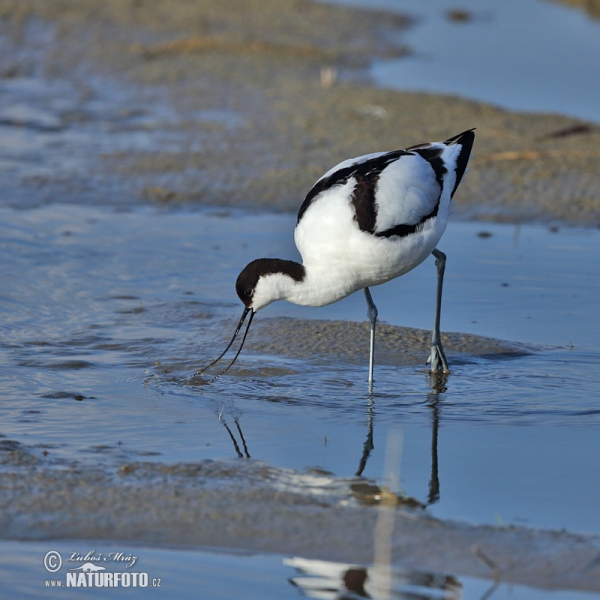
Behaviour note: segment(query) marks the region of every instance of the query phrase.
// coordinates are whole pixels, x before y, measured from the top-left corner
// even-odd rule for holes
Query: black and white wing
[[[340,194],[344,194],[351,205],[359,229],[379,237],[406,236],[415,231],[428,220],[437,216],[440,206],[449,204],[465,172],[474,140],[474,130],[468,130],[445,141],[417,145],[401,150],[371,154],[344,161],[323,175],[308,193],[298,213],[298,225],[308,210],[313,210],[320,204],[326,204],[329,198],[339,200]]]

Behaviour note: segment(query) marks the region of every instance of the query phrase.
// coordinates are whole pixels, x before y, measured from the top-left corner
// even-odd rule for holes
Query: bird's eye
[[[244,296],[249,297],[252,295],[252,290],[250,289],[245,289],[243,293],[244,293]]]

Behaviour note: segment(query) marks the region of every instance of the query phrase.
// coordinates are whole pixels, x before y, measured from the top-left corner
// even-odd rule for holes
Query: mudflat
[[[89,178],[66,177],[59,170],[35,185],[58,186],[68,196],[84,189],[98,201],[106,200],[107,183],[140,202],[213,204],[296,210],[318,176],[343,159],[374,151],[395,149],[424,141],[445,139],[465,129],[477,127],[477,138],[469,174],[456,197],[455,213],[460,217],[508,221],[558,221],[581,225],[600,226],[600,175],[598,171],[600,127],[563,116],[515,113],[482,103],[442,95],[401,92],[371,87],[365,68],[372,58],[409,53],[400,36],[409,19],[378,12],[362,11],[298,0],[269,0],[256,4],[235,0],[201,0],[193,3],[177,0],[165,4],[155,0],[70,0],[49,3],[42,0],[1,0],[0,23],[5,36],[0,76],[12,78],[40,72],[47,78],[65,78],[77,85],[82,97],[92,93],[88,78],[102,74],[133,87],[139,103],[149,105],[166,97],[178,115],[166,128],[184,134],[187,142],[174,150],[103,151],[100,161],[91,161]],[[104,185],[90,191],[90,176],[99,172]],[[63,115],[64,122],[93,117],[72,113]]]

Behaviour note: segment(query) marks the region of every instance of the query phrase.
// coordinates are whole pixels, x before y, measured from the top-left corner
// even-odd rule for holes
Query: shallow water
[[[244,600],[275,598],[283,600],[303,597],[335,600],[345,573],[352,569],[360,582],[362,571],[367,575],[366,590],[373,597],[394,600],[433,600],[440,597],[449,600],[477,600],[492,597],[496,600],[523,598],[530,600],[589,600],[595,595],[581,592],[541,590],[521,585],[493,584],[489,581],[471,577],[455,578],[447,574],[402,570],[394,570],[388,596],[381,587],[381,578],[373,569],[320,561],[312,561],[275,555],[245,554],[229,554],[202,549],[198,550],[160,549],[125,545],[118,542],[111,544],[77,540],[70,542],[0,542],[0,550],[6,558],[0,565],[0,579],[7,596],[24,600],[41,598],[65,598],[65,589],[52,588],[52,582],[66,584],[68,568],[80,568],[82,561],[67,561],[76,553],[81,557],[91,553],[98,560],[94,563],[116,573],[148,573],[148,587],[108,588],[68,588],[68,598],[97,598],[108,599],[123,595],[129,598],[146,598],[153,595],[175,599],[195,597],[216,599],[223,598],[239,598],[242,592]],[[60,553],[63,562],[61,570],[54,575],[43,569],[44,556],[51,551]],[[118,553],[136,557],[136,563],[128,569],[117,561],[103,559]]]
[[[1,434],[50,453],[53,458],[120,463],[140,457],[168,462],[244,456],[299,470],[317,467],[344,478],[358,473],[381,481],[387,432],[401,429],[404,440],[399,480],[405,493],[429,504],[434,516],[484,523],[516,524],[599,533],[597,506],[600,495],[598,425],[599,348],[596,337],[599,317],[595,308],[599,265],[588,257],[598,254],[600,232],[589,230],[550,231],[544,228],[451,223],[440,247],[449,255],[442,328],[546,345],[530,355],[508,358],[476,357],[456,359],[443,389],[433,389],[422,367],[377,366],[374,397],[367,397],[366,368],[330,359],[323,363],[244,352],[231,372],[210,385],[186,385],[189,374],[220,352],[241,312],[231,284],[242,265],[256,255],[289,256],[293,216],[236,212],[135,210],[130,212],[57,205],[22,211],[2,208],[1,277],[6,284],[0,294],[2,377]],[[427,262],[410,275],[373,290],[382,318],[393,323],[426,328],[432,317],[435,267]],[[324,309],[305,309],[282,303],[266,308],[256,319],[279,315],[365,320],[363,298],[359,294]]]
[[[566,7],[560,3],[543,0],[461,0],[429,0],[419,3],[409,0],[328,0],[341,4],[370,8],[375,7],[410,15],[416,22],[401,38],[411,49],[413,54],[399,59],[378,61],[371,71],[377,84],[398,89],[448,93],[483,101],[513,110],[558,113],[600,122],[597,81],[600,73],[597,57],[600,53],[600,21],[589,18],[584,11]]]

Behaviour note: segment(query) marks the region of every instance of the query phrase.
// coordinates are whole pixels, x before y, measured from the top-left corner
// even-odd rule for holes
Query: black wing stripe
[[[443,152],[443,148],[428,148],[416,149],[415,152],[417,153],[428,162],[434,171],[436,178],[436,180],[440,188],[440,197],[443,190],[443,183],[444,177],[447,172],[447,169],[441,156]]]
[[[415,233],[418,229],[422,227],[426,221],[437,216],[439,208],[439,197],[432,211],[428,214],[423,216],[417,224],[399,224],[389,229],[375,234],[378,237],[384,237],[388,238],[393,236],[404,237]]]
[[[447,139],[444,143],[448,145],[458,144],[462,147],[457,158],[455,168],[456,178],[454,187],[451,196],[452,198],[458,187],[465,172],[474,141],[474,128]],[[432,148],[427,144],[423,144],[406,149],[419,154],[429,162],[434,170],[436,178],[441,190],[443,189],[443,178],[447,171],[440,156],[443,150]],[[414,233],[428,220],[437,216],[440,203],[441,193],[432,211],[428,214],[423,216],[419,222],[415,224],[400,224],[382,232],[376,233],[377,237],[390,237],[394,236],[405,237]]]
[[[356,212],[354,218],[362,231],[373,233],[379,237],[390,237],[394,236],[405,237],[416,232],[428,220],[437,216],[447,169],[442,158],[443,148],[434,148],[428,143],[409,147],[404,150],[393,151],[357,164],[340,169],[328,176],[319,180],[307,194],[298,212],[297,224],[312,203],[322,192],[335,186],[346,184],[352,176],[357,181],[350,199]],[[375,233],[377,214],[377,205],[375,199],[375,191],[380,175],[387,166],[401,157],[418,154],[429,163],[433,170],[440,190],[435,206],[429,214],[425,215],[416,224],[400,224],[382,232]],[[455,167],[455,184],[451,193],[452,199],[464,175],[474,142],[474,128],[449,138],[444,143],[448,145],[461,145]]]
[[[298,223],[308,208],[318,195],[324,191],[336,185],[344,185],[348,181],[350,177],[355,177],[358,181],[364,179],[369,179],[375,183],[381,173],[390,163],[394,162],[404,155],[410,155],[411,153],[404,150],[396,150],[365,161],[361,163],[349,166],[338,170],[327,177],[320,179],[307,194],[299,210],[297,221]],[[357,201],[362,205],[368,200],[362,191],[361,200]]]
[[[381,171],[371,171],[363,175],[363,174],[356,173],[352,176],[357,180],[351,196],[351,201],[355,212],[354,219],[357,223],[360,230],[370,233],[375,231],[377,216],[377,206],[375,198],[375,190],[380,177]]]
[[[415,233],[428,220],[437,216],[441,197],[443,191],[444,177],[447,171],[442,158],[443,148],[430,147],[427,143],[413,148],[414,152],[418,154],[429,163],[433,170],[440,190],[434,206],[431,212],[425,215],[416,224],[400,224],[381,232],[376,233],[376,236],[389,238],[393,236],[404,237]]]

